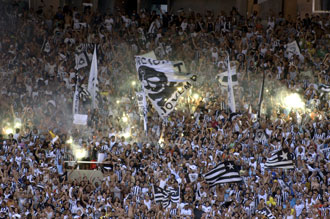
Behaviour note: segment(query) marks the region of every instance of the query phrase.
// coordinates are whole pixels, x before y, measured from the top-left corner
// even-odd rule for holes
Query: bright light
[[[20,122],[16,122],[14,125],[15,130],[17,128],[21,128],[22,124]]]
[[[161,137],[158,142],[161,148],[165,147],[164,146],[164,139],[165,138]]]
[[[180,87],[176,90],[181,91],[182,91],[182,87]]]
[[[136,84],[136,81],[132,81],[131,84],[133,86],[137,85]]]
[[[71,136],[66,142],[68,144],[72,144],[73,142],[73,140]]]
[[[122,117],[123,122],[125,122],[125,124],[128,120],[129,119],[125,116]]]
[[[289,95],[284,98],[283,102],[286,108],[291,109],[303,109],[305,108],[305,104],[301,98],[297,93],[294,93]]]
[[[121,101],[117,100],[116,103],[119,104],[120,102]]]
[[[85,157],[87,156],[87,151],[85,149],[79,148],[80,149],[76,149],[72,152],[74,152],[74,157],[75,155],[76,160],[80,160]]]
[[[130,137],[131,136],[129,132],[125,132],[125,134],[124,132],[122,136],[126,139]]]
[[[199,99],[199,96],[196,92],[194,95],[193,93],[193,97],[195,100]]]
[[[5,127],[4,132],[6,135],[13,134],[14,132],[12,128],[6,128]]]

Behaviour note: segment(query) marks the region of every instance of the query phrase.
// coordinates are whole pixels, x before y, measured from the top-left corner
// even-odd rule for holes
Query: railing
[[[109,164],[112,162],[105,162],[91,161],[64,161],[64,163],[79,163],[94,164]]]
[[[100,165],[107,164],[112,164],[112,162],[105,162],[91,161],[87,161],[73,160],[71,161],[64,161],[65,165],[66,163],[69,168],[70,165],[72,169],[73,166],[74,168],[76,164],[77,166],[75,167],[79,170],[83,169],[84,170],[94,170],[99,169]],[[105,169],[109,169],[108,167],[104,167]]]

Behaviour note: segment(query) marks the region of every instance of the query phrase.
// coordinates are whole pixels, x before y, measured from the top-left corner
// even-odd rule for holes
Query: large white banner
[[[192,86],[191,82],[196,80],[196,75],[191,75],[187,74],[185,67],[183,62],[173,62],[165,60],[156,60],[148,57],[142,56],[136,56],[136,66],[138,74],[139,79],[141,82],[145,93],[161,117],[163,118],[169,115],[174,109],[177,103],[179,98]]]
[[[97,99],[96,99],[98,91],[98,73],[97,60],[96,47],[95,45],[92,61],[89,78],[88,83],[88,89],[87,89],[91,96],[92,102],[92,107],[93,109],[97,108]]]

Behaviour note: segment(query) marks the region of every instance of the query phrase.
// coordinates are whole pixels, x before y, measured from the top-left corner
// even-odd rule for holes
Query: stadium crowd
[[[2,86],[0,93],[0,126],[3,132],[9,127],[14,127],[13,133],[2,133],[0,147],[0,218],[206,218],[263,218],[256,211],[268,207],[276,218],[330,218],[330,158],[329,143],[330,135],[328,86],[329,82],[330,15],[307,15],[292,20],[270,13],[268,20],[261,20],[256,13],[247,17],[239,14],[234,7],[230,14],[207,12],[203,14],[182,11],[177,13],[159,13],[143,10],[128,15],[120,11],[113,14],[101,14],[93,11],[88,7],[81,11],[67,7],[57,9],[41,7],[36,11],[28,10],[18,1],[2,2],[0,9],[0,78]],[[139,90],[134,56],[154,51],[159,59],[184,61],[189,71],[197,75],[199,79],[164,123],[150,104],[148,114],[148,133],[143,133],[143,124],[134,93]],[[90,110],[90,98],[81,99],[81,113],[88,113],[88,126],[83,128],[72,124],[72,103],[77,74],[82,87],[88,84],[89,66],[76,70],[75,54],[85,52],[90,65],[93,52],[93,45],[97,45],[100,95],[98,110]],[[83,160],[97,160],[100,153],[105,154],[106,168],[98,164],[105,177],[98,184],[87,178],[71,181],[69,175],[78,165],[70,166],[63,162],[75,158],[67,140],[71,137],[89,152]],[[240,167],[241,183],[220,185],[212,188],[204,181],[203,175],[218,163],[227,160],[233,161]],[[235,65],[238,76],[238,84],[235,88],[237,114],[233,116],[227,110],[227,91],[218,83],[217,74],[226,71],[225,61],[228,52]],[[265,163],[271,152],[287,147],[294,158],[295,169],[286,170],[265,168]],[[166,209],[154,201],[153,186],[180,188],[180,203],[171,203]],[[307,105],[301,109],[289,109],[275,97],[281,91],[288,93],[298,93]],[[258,110],[259,89],[263,72],[266,72],[264,103],[259,121],[255,116]],[[295,40],[300,47],[300,55],[287,53],[286,45]],[[52,142],[52,132],[59,136],[58,140]]]

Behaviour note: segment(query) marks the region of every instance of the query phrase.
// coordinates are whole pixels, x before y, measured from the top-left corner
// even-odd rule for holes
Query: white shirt
[[[166,179],[164,180],[161,179],[159,185],[160,188],[164,188],[166,184],[167,180]]]
[[[302,212],[303,208],[304,208],[304,204],[302,203],[299,205],[295,205],[295,208],[294,206],[296,213],[296,217],[299,217]]]
[[[191,209],[187,209],[187,210],[183,208],[181,210],[181,215],[185,215],[188,216],[192,215],[192,213]]]
[[[151,208],[151,201],[149,198],[149,201],[144,200],[144,205],[146,205],[149,211]]]

